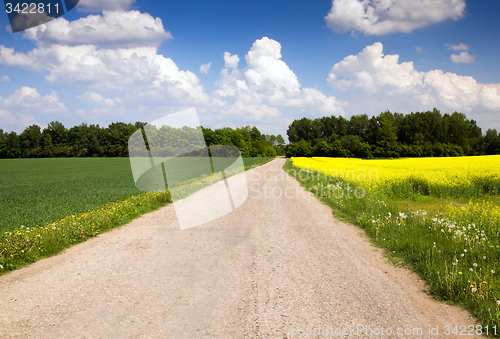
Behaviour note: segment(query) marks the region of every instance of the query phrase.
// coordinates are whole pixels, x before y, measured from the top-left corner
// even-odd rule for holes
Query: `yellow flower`
[[[462,274],[462,272],[458,272],[458,274]]]

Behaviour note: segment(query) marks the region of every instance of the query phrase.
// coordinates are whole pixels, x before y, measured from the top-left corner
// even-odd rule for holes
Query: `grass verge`
[[[0,238],[0,274],[20,268],[43,258],[51,256],[74,244],[82,242],[108,230],[122,225],[144,214],[155,210],[171,202],[169,193],[161,192],[154,193],[147,192],[108,204],[100,208],[76,215],[71,215],[53,223],[48,223],[42,226],[28,227],[23,226],[4,233]]]
[[[341,179],[320,175],[316,172],[293,167],[291,161],[288,159],[282,168],[299,181],[301,185],[333,209],[333,214],[338,218],[363,228],[373,244],[384,249],[387,256],[394,262],[400,262],[418,273],[429,285],[429,293],[439,300],[458,304],[469,310],[481,323],[481,331],[495,337],[500,337],[500,273],[499,265],[500,259],[499,236],[500,214],[495,206],[487,197],[483,197],[483,201],[466,203],[458,198],[457,204],[427,211],[421,208],[415,210],[409,207],[429,206],[436,202],[435,198],[424,198],[422,203],[417,200],[404,201],[390,198],[382,192],[373,191],[367,195],[363,187],[347,183]],[[496,202],[496,196],[491,199]]]

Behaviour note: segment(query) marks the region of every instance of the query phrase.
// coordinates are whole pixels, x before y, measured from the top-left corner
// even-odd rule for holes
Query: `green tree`
[[[310,157],[312,154],[312,147],[310,143],[304,140],[301,140],[297,142],[289,145],[288,145],[286,149],[286,156],[289,157]]]
[[[500,153],[500,139],[498,133],[496,129],[488,129],[486,132],[484,139],[485,139],[485,144],[486,154],[487,154],[491,155]]]
[[[42,137],[41,128],[40,126],[34,124],[28,127],[21,133],[20,137],[22,146],[24,150],[36,149],[36,148],[40,147]]]

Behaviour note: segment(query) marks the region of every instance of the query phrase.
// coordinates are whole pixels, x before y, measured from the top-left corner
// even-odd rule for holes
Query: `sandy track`
[[[364,325],[375,329],[422,328],[422,336],[369,336],[364,330],[355,337],[405,337],[433,338],[444,337],[444,325],[469,325],[474,323],[467,312],[435,301],[419,290],[424,288],[418,277],[404,269],[391,267],[381,256],[381,251],[373,248],[363,237],[359,228],[334,220],[330,209],[315,199],[280,169],[285,159],[277,159],[270,163],[247,172],[249,183],[249,199],[233,213],[202,226],[181,231],[178,226],[173,207],[169,206],[144,216],[125,226],[73,247],[58,256],[40,261],[28,267],[0,277],[0,338],[290,338],[296,328],[329,326],[330,330]],[[439,336],[428,335],[429,327],[439,326]],[[276,196],[286,191],[290,198]]]

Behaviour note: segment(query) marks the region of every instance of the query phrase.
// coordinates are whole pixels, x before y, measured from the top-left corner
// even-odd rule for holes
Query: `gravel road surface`
[[[367,338],[454,338],[444,334],[446,325],[470,325],[476,322],[466,311],[433,300],[422,291],[425,287],[416,275],[403,268],[396,268],[387,263],[380,251],[371,246],[359,228],[333,219],[331,209],[303,190],[297,182],[282,171],[283,158],[278,159],[247,172],[249,195],[247,201],[233,212],[201,226],[180,231],[173,206],[168,206],[135,220],[129,224],[72,247],[61,254],[0,277],[0,338],[303,338],[344,337]],[[437,335],[430,335],[428,330],[437,328]]]

